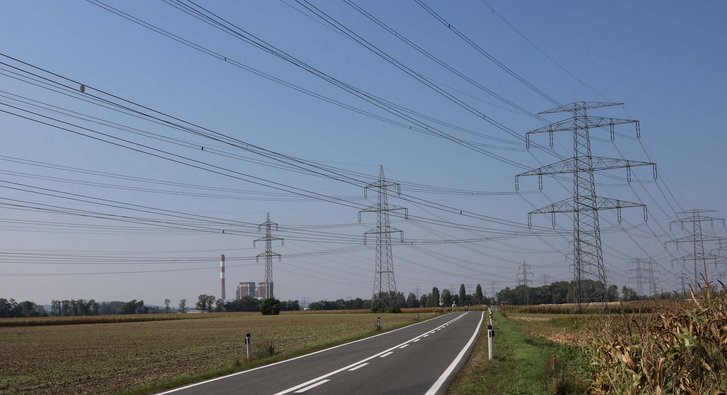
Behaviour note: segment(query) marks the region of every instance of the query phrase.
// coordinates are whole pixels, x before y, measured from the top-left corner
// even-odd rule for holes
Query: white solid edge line
[[[330,381],[331,380],[326,379],[324,380],[322,380],[309,386],[301,389],[297,391],[294,392],[296,393],[303,393],[309,390],[319,386],[326,383]]]
[[[311,353],[292,358],[277,362],[242,371],[219,377],[199,382],[185,386],[158,393],[155,395],[164,395],[187,389],[208,383],[244,374],[277,365],[314,355],[352,344],[392,333],[447,316],[446,314],[423,321],[412,324],[386,332],[345,343],[321,350],[316,351]]]
[[[438,379],[433,385],[426,393],[425,395],[432,395],[436,394],[445,381],[453,371],[458,363],[460,362],[471,345],[475,340],[479,334],[480,329],[484,318],[484,312],[483,312],[480,320],[471,338],[457,356]]]
[[[421,338],[424,335],[419,335],[413,338],[375,354],[364,359],[353,363],[318,377],[312,379],[274,394],[275,395],[284,395],[298,390],[303,387],[319,381],[319,380],[327,378],[361,364],[361,363],[369,361],[379,356],[395,349],[403,345],[411,342],[415,339]],[[464,311],[464,313],[447,322],[454,322],[458,320],[468,313]]]

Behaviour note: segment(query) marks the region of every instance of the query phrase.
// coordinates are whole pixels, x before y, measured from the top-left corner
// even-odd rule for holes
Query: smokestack
[[[225,279],[224,275],[225,271],[225,255],[221,253],[220,260],[220,270],[221,292],[221,298],[224,302],[225,298]]]

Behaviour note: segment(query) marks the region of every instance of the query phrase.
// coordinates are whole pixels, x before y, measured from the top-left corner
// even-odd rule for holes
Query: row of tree
[[[571,303],[575,300],[574,295],[575,289],[573,281],[559,281],[538,287],[527,287],[524,285],[520,285],[514,288],[506,287],[497,293],[497,302],[502,302],[514,305],[560,304],[565,303]],[[621,300],[627,301],[643,299],[647,296],[640,295],[630,287],[622,286],[620,296],[618,285],[611,285],[606,289],[607,299],[609,302]],[[583,302],[599,302],[602,288],[602,283],[594,280],[582,280],[581,285],[583,298]],[[659,299],[669,299],[674,298],[678,295],[671,293],[662,293],[648,297]]]
[[[44,307],[29,301],[17,302],[13,299],[0,298],[0,318],[23,317],[32,317],[47,316],[47,313]]]
[[[409,308],[450,306],[454,305],[459,306],[477,305],[485,303],[492,303],[492,299],[487,299],[483,295],[481,286],[478,284],[474,293],[470,295],[466,293],[465,285],[461,283],[458,294],[452,294],[449,289],[444,289],[441,293],[437,287],[433,287],[431,293],[421,295],[418,299],[415,294],[411,292],[405,297],[402,292],[391,293],[391,295],[382,294],[377,296],[374,300],[357,298],[348,300],[340,299],[334,301],[324,300],[310,303],[308,307],[311,310],[338,310],[361,309],[370,309],[374,311],[395,311],[399,308],[405,307]],[[389,299],[392,305],[392,309],[388,307]]]

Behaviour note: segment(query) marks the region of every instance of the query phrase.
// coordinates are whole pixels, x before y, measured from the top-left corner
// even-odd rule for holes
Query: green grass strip
[[[485,329],[480,337],[474,353],[451,387],[448,393],[457,395],[472,394],[581,394],[586,392],[588,387],[588,362],[584,352],[578,346],[558,345],[542,338],[528,335],[523,331],[519,322],[505,318],[500,314],[496,314],[493,361],[488,361],[487,334]],[[555,355],[555,370],[552,360]]]

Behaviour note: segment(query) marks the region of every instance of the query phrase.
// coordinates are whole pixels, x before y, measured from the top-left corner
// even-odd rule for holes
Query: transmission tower
[[[530,135],[548,133],[552,148],[554,132],[572,132],[573,157],[516,175],[516,190],[519,189],[519,176],[538,176],[540,190],[543,186],[542,175],[573,174],[573,193],[572,197],[528,213],[528,222],[530,226],[532,214],[551,214],[553,226],[555,228],[555,213],[573,213],[573,251],[574,297],[578,310],[582,310],[582,303],[586,301],[582,282],[587,275],[595,276],[600,284],[598,299],[602,302],[605,310],[607,299],[607,281],[603,258],[598,215],[599,210],[615,209],[620,223],[622,208],[643,207],[645,221],[648,213],[644,204],[597,196],[594,181],[594,172],[625,167],[627,174],[627,180],[631,182],[631,167],[651,166],[656,179],[656,163],[593,156],[591,152],[590,129],[609,129],[612,142],[615,137],[615,125],[636,124],[636,137],[640,139],[640,129],[639,122],[635,120],[611,118],[588,115],[588,110],[605,107],[622,105],[622,103],[584,102],[576,102],[539,113],[548,114],[567,112],[571,114],[570,118],[531,131],[526,134],[526,147],[530,148]]]
[[[707,265],[709,261],[713,261],[715,266],[726,258],[722,256],[705,252],[705,242],[722,242],[727,241],[727,238],[710,234],[704,234],[702,224],[708,222],[713,229],[714,222],[720,222],[724,225],[724,219],[705,215],[703,214],[716,212],[715,210],[693,209],[676,214],[682,217],[670,222],[670,226],[676,224],[680,225],[683,230],[687,230],[688,224],[691,224],[691,231],[689,235],[668,241],[665,243],[674,243],[678,249],[680,243],[687,243],[692,245],[692,253],[681,257],[675,258],[674,261],[681,261],[684,265],[688,261],[692,261],[694,273],[693,284],[699,285],[698,265],[702,268],[703,279],[705,283],[709,280]]]
[[[376,251],[375,272],[373,289],[372,310],[386,310],[395,311],[399,308],[396,298],[397,289],[395,280],[391,239],[392,233],[399,233],[403,243],[403,231],[390,226],[389,212],[403,210],[405,218],[408,218],[408,209],[388,204],[388,190],[393,187],[400,195],[400,184],[385,180],[383,166],[380,166],[380,172],[378,181],[367,185],[364,189],[365,198],[369,189],[377,191],[377,203],[365,209],[359,211],[358,215],[360,224],[362,213],[372,212],[377,214],[377,225],[364,233],[365,246],[369,235],[376,235]]]
[[[654,267],[656,265],[656,261],[650,257],[645,263],[646,265],[648,277],[650,296],[653,296],[657,294],[657,282],[658,278],[655,276]]]
[[[635,267],[627,272],[633,273],[633,278],[636,285],[636,291],[639,296],[644,296],[643,285],[644,280],[642,271],[643,267],[642,265],[646,261],[642,258],[635,258],[630,261]]]
[[[651,258],[646,259],[644,258],[633,258],[631,261],[635,268],[628,271],[634,274],[634,278],[638,295],[643,296],[654,296],[657,292],[657,288],[656,283],[658,279],[654,273],[654,266],[657,263]],[[644,283],[647,283],[649,294],[644,293]]]
[[[278,224],[271,221],[269,213],[267,213],[267,218],[265,222],[259,225],[258,232],[265,228],[265,236],[257,239],[253,241],[253,245],[255,248],[256,242],[265,241],[266,251],[256,256],[256,261],[259,261],[261,257],[265,258],[265,298],[269,299],[274,297],[273,288],[273,278],[272,263],[273,257],[278,257],[279,262],[281,259],[281,255],[272,251],[272,241],[281,240],[281,245],[284,245],[284,240],[281,238],[272,236],[273,227],[277,232],[278,228]]]
[[[528,278],[528,276],[532,277],[533,273],[527,270],[531,267],[523,260],[523,264],[518,267],[523,271],[517,273],[518,285],[524,285],[524,290],[525,304],[529,306],[529,294],[528,290],[529,284],[533,281]]]
[[[712,253],[721,257],[717,262],[723,265],[723,266],[727,266],[727,240],[720,240],[717,247],[712,250]],[[727,281],[724,277],[727,276],[727,271],[724,267],[716,274],[718,277],[718,279],[724,283]]]
[[[541,286],[546,286],[550,284],[550,275],[547,274],[543,274],[541,277]]]

